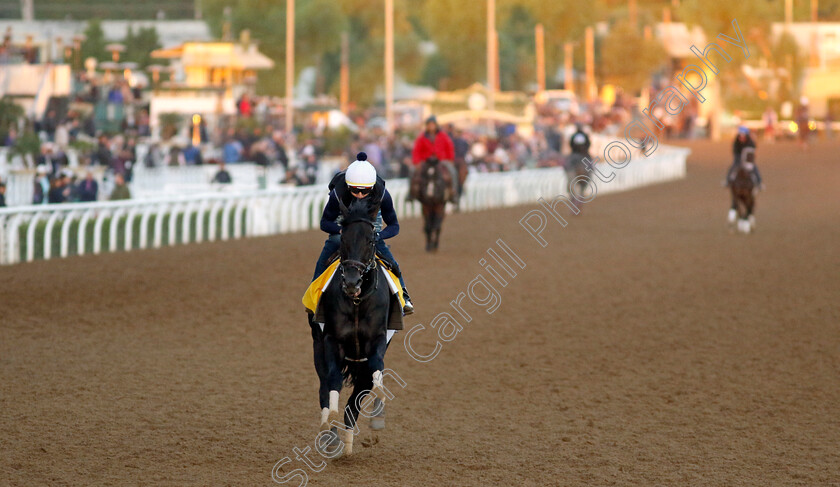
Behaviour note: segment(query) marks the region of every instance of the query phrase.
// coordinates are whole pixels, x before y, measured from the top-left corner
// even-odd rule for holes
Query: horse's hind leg
[[[440,235],[442,228],[442,224],[445,214],[445,205],[440,205],[442,206],[438,208],[434,218],[433,230],[434,234],[433,249],[437,250],[439,246],[439,241]]]
[[[750,227],[751,231],[754,231],[756,226],[755,221],[755,217],[753,213],[754,211],[755,200],[752,194],[748,200],[747,211],[747,217]]]
[[[424,227],[424,232],[426,236],[426,251],[431,251],[432,247],[432,236],[433,226],[432,228],[433,215],[432,210],[428,209],[428,207],[424,205],[423,209]]]

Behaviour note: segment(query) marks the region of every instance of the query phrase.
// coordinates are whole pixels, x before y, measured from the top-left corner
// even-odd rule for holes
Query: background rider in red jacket
[[[426,127],[424,132],[419,135],[415,142],[412,154],[412,161],[415,166],[422,164],[428,157],[435,156],[441,161],[445,161],[450,162],[454,160],[454,146],[452,141],[446,133],[440,130],[435,116],[431,116],[426,121]]]

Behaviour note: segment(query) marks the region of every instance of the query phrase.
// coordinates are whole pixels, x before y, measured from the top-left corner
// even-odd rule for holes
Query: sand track
[[[544,250],[517,223],[531,207],[455,215],[446,220],[439,255],[425,254],[418,220],[406,220],[394,245],[419,311],[408,324],[424,323],[428,328],[416,336],[416,347],[426,354],[435,345],[428,324],[482,270],[477,261],[501,237],[527,264],[501,293],[501,306],[493,315],[466,301],[473,321],[429,363],[417,363],[405,353],[400,335],[385,360],[407,383],[388,408],[388,426],[372,449],[357,444],[354,460],[334,462],[319,473],[310,473],[310,485],[637,485],[840,485],[840,175],[836,157],[840,145],[824,143],[805,156],[792,144],[759,147],[759,162],[769,190],[758,199],[758,232],[748,237],[729,234],[725,227],[727,195],[719,186],[729,159],[728,144],[696,143],[686,180],[598,198],[564,229],[550,222]],[[314,443],[318,408],[309,334],[299,301],[324,237],[317,231],[293,235],[0,267],[0,485],[270,485],[273,464]],[[295,460],[286,471],[304,465]]]

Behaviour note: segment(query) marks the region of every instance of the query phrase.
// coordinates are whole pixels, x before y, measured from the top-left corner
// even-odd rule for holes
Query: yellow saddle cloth
[[[321,296],[333,277],[340,263],[340,259],[336,259],[324,272],[309,285],[302,299],[303,304],[308,312],[315,313]],[[376,272],[383,272],[391,290],[391,293],[397,295],[401,308],[405,306],[405,302],[399,280],[395,274],[383,265],[381,259],[377,259],[379,264]]]

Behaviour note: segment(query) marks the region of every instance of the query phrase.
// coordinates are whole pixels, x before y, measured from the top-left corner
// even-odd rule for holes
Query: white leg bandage
[[[373,372],[373,382],[374,388],[379,388],[381,389],[383,385],[383,379],[382,372],[377,370],[377,371]]]
[[[338,406],[339,400],[339,391],[330,391],[329,396],[329,410],[338,412],[339,408]]]

